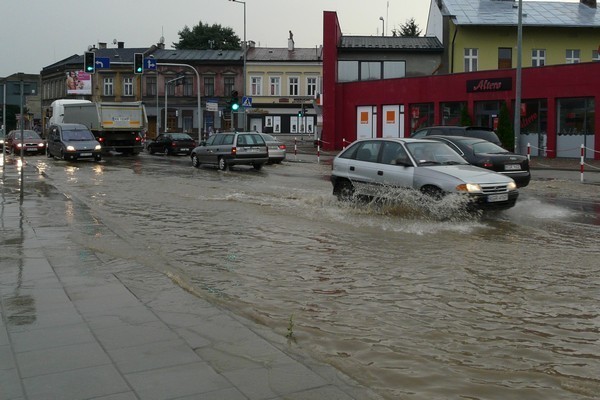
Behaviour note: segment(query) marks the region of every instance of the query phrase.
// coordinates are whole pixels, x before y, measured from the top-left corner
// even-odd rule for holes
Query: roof
[[[437,37],[428,37],[378,36],[342,36],[339,47],[345,49],[357,49],[361,50],[370,49],[381,51],[382,50],[387,50],[442,51],[444,47]]]
[[[243,52],[240,50],[187,50],[183,49],[175,50],[157,49],[152,54],[156,60],[161,61],[220,61],[240,61],[243,57]]]
[[[600,27],[600,15],[595,8],[579,3],[568,2],[532,1],[523,1],[523,17],[522,22],[523,26],[583,27]],[[514,26],[518,25],[518,2],[507,0],[442,0],[443,4],[442,14],[448,16],[452,16],[456,25],[481,25]]]
[[[296,48],[293,50],[288,50],[288,48],[264,48],[250,47],[247,56],[247,61],[266,61],[289,62],[297,61],[306,62],[322,62],[322,47],[314,48]]]

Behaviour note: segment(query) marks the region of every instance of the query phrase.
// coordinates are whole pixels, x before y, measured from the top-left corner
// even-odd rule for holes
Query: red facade
[[[515,98],[516,69],[507,69],[422,77],[337,83],[338,45],[342,34],[335,12],[324,12],[324,49],[323,72],[324,81],[323,130],[322,136],[324,148],[332,150],[344,147],[344,142],[357,139],[357,108],[371,105],[378,115],[383,115],[383,107],[390,104],[403,105],[407,117],[402,120],[404,136],[409,136],[414,127],[411,111],[414,104],[433,103],[433,125],[442,125],[440,108],[442,104],[452,102],[465,102],[471,115],[475,112],[474,107],[477,102],[494,101],[504,101],[511,109]],[[595,62],[522,69],[522,102],[540,100],[546,104],[544,129],[547,140],[547,157],[561,156],[557,143],[559,119],[557,112],[559,100],[573,98],[587,98],[593,105],[587,125],[596,128],[589,138],[593,138],[593,152],[595,160],[600,158],[600,63]],[[374,130],[376,137],[381,137],[383,130],[383,118],[377,118]],[[526,115],[525,109],[521,120],[536,117]]]

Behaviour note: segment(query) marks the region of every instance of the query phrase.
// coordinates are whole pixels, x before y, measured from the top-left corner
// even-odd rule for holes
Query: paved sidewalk
[[[35,168],[25,166],[25,199],[20,200],[17,166],[6,164],[0,190],[0,400],[52,400],[89,399],[118,400],[141,399],[213,399],[218,400],[257,399],[319,399],[336,400],[381,398],[333,368],[310,359],[299,346],[261,326],[239,317],[184,290],[164,274],[133,261],[102,254],[76,244],[72,236],[83,232],[87,235],[117,236],[87,212],[86,206],[64,197],[47,184]]]

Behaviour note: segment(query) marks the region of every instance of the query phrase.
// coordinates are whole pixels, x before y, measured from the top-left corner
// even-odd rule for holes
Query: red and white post
[[[582,143],[581,147],[580,166],[580,179],[582,184],[584,181],[584,173],[585,155],[585,147]]]

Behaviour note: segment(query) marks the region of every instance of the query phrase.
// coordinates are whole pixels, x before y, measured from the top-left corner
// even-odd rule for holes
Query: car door
[[[347,176],[353,183],[361,183],[366,184],[361,188],[357,187],[357,189],[364,192],[364,194],[373,194],[377,190],[372,187],[378,182],[377,173],[379,166],[377,161],[382,142],[373,140],[367,140],[360,143],[352,159],[348,159],[346,163],[346,169]]]
[[[198,159],[201,163],[213,163],[213,164],[217,162],[217,158],[215,155],[216,146],[223,141],[224,134],[215,134],[210,137],[205,143],[200,145],[195,151]]]
[[[167,140],[167,136],[164,134],[160,134],[151,145],[152,151],[159,153],[160,153],[164,152],[166,140]]]
[[[377,164],[376,173],[374,177],[375,182],[382,186],[405,187],[412,188],[415,168],[406,150],[401,143],[394,141],[385,141],[381,150],[381,156]]]

